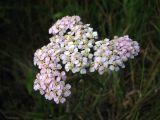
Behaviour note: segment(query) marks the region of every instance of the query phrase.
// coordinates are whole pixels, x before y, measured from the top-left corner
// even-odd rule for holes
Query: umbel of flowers
[[[37,65],[40,70],[40,73],[38,73],[34,82],[34,90],[39,90],[40,94],[45,96],[45,99],[52,100],[56,103],[63,103],[66,101],[66,97],[70,96],[71,92],[71,85],[65,83],[67,78],[67,72],[71,71],[74,75],[74,73],[84,74],[97,71],[101,75],[107,71],[117,71],[121,68],[125,68],[124,62],[137,56],[139,51],[139,46],[137,42],[131,39],[126,35],[122,37],[114,37],[114,39],[110,40],[106,38],[103,40],[98,40],[98,33],[91,28],[90,24],[86,24],[82,23],[79,16],[66,16],[56,22],[49,30],[49,34],[53,34],[48,45],[44,46],[36,51],[34,55],[34,65]]]

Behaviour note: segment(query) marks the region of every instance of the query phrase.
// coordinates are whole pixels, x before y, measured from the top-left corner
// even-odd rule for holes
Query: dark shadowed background
[[[0,3],[0,120],[47,120],[160,120],[160,0],[1,0]],[[106,37],[111,38],[115,35],[121,36],[127,34],[134,40],[139,42],[141,49],[140,54],[133,60],[126,63],[126,68],[122,69],[118,72],[113,72],[111,75],[107,74],[96,78],[84,76],[83,80],[76,78],[69,82],[72,82],[72,94],[65,104],[57,105],[53,102],[47,100],[32,88],[35,76],[38,72],[37,67],[33,66],[33,55],[35,50],[49,43],[49,38],[48,29],[56,20],[67,15],[79,15],[84,23],[90,23],[93,28],[98,31],[100,38],[102,39]]]

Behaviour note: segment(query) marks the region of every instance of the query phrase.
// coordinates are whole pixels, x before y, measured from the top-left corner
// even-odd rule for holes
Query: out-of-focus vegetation
[[[0,3],[0,119],[23,120],[33,119],[34,120],[105,120],[160,120],[160,0],[16,0],[1,0]],[[49,41],[48,28],[58,19],[67,15],[79,15],[85,23],[90,23],[93,28],[99,32],[100,39],[106,37],[111,38],[115,35],[120,35],[129,34],[131,38],[139,42],[141,47],[141,52],[137,58],[126,63],[126,68],[114,73],[101,76],[81,76],[69,81],[72,83],[72,94],[65,104],[61,105],[57,105],[50,101],[45,100],[39,93],[33,91],[32,87],[35,76],[38,71],[33,65],[33,55],[35,50],[50,42]]]

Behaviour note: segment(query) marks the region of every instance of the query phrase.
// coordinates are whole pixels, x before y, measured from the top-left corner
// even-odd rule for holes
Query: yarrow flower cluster
[[[59,44],[61,47],[62,53],[60,56],[62,63],[65,67],[65,69],[67,72],[71,70],[74,73],[79,72],[82,74],[86,74],[87,70],[90,64],[88,64],[92,61],[93,53],[91,53],[91,51],[93,48],[94,43],[98,36],[96,31],[93,31],[93,27],[92,29],[89,24],[84,24],[81,22],[80,21],[80,17],[78,16],[69,17],[67,16],[58,21],[49,29],[49,33],[53,34],[53,37],[50,38],[51,43],[55,44]]]
[[[136,41],[132,41],[126,34],[126,36],[120,37],[119,38],[115,36],[115,38],[113,40],[109,41],[109,39],[105,39],[101,41],[97,41],[95,44],[94,49],[95,50],[94,55],[94,59],[90,68],[90,72],[95,72],[93,71],[98,70],[99,74],[103,74],[104,72],[109,70],[112,71],[118,71],[120,67],[123,68],[125,67],[124,62],[128,60],[130,58],[134,58],[134,56],[137,56],[139,51],[139,46],[137,42]]]
[[[71,85],[65,83],[67,77],[66,73],[70,71],[74,74],[75,73],[86,74],[86,73],[98,71],[99,74],[102,74],[107,71],[118,71],[120,67],[123,68],[125,67],[124,62],[131,58],[134,58],[134,56],[138,55],[139,50],[139,46],[137,42],[130,39],[127,35],[122,37],[116,37],[112,40],[106,39],[98,41],[98,33],[91,28],[89,24],[83,24],[79,16],[66,16],[59,20],[49,29],[49,33],[53,35],[50,39],[50,43],[42,48],[37,50],[34,55],[34,65],[37,65],[41,72],[37,74],[34,84],[34,90],[39,90],[40,94],[44,95],[47,100],[52,100],[56,103],[63,103],[66,101],[66,97],[70,96],[71,92]]]
[[[66,101],[65,97],[67,97],[71,94],[70,90],[71,86],[70,84],[65,84],[66,76],[66,75],[65,71],[62,71],[62,66],[60,63],[60,54],[61,52],[60,47],[58,44],[54,44],[50,43],[48,45],[43,47],[35,52],[34,63],[36,66],[37,64],[40,70],[41,68],[40,73],[37,74],[36,79],[34,83],[34,89],[40,91],[40,94],[45,95],[45,98],[49,100],[53,100],[58,104],[59,102],[63,103]]]

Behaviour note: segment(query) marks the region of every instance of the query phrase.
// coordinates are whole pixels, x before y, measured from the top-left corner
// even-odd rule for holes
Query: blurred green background
[[[160,0],[5,0],[1,0],[0,3],[0,120],[59,120],[160,120]],[[33,91],[32,87],[35,76],[38,71],[37,67],[33,66],[33,55],[35,50],[49,43],[48,29],[56,20],[67,15],[79,15],[84,23],[90,23],[93,28],[98,31],[101,39],[106,37],[111,38],[115,35],[121,36],[125,34],[131,35],[129,36],[140,43],[141,51],[137,58],[126,63],[126,68],[114,73],[101,76],[80,76],[70,81],[72,84],[72,95],[67,100],[66,104],[59,105],[47,100],[37,92]]]

